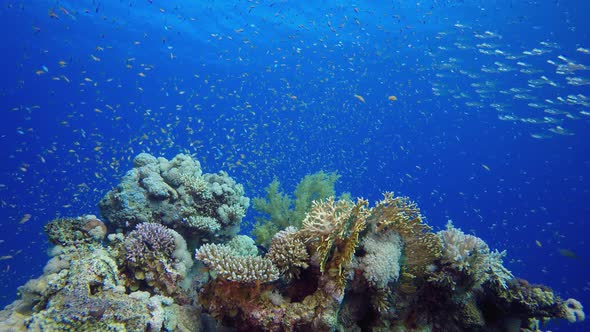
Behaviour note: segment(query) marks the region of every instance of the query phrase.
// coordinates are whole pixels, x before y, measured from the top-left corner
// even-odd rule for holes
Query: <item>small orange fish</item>
[[[363,103],[365,103],[366,102],[364,98],[361,96],[357,94],[354,94],[354,97]]]
[[[397,101],[397,97],[393,95],[389,95],[391,96],[388,96],[388,100],[391,101]]]
[[[50,18],[59,19],[59,17],[55,12],[53,9],[49,9],[48,12],[48,14]]]

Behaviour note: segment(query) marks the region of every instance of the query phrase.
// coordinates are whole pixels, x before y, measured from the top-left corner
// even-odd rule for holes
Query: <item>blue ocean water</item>
[[[305,174],[323,170],[341,174],[336,190],[378,201],[385,190],[408,196],[418,203],[429,224],[438,230],[451,218],[455,225],[484,239],[491,247],[509,251],[505,264],[517,276],[553,287],[563,298],[573,297],[590,304],[586,232],[590,206],[590,43],[589,2],[580,1],[422,1],[418,2],[214,1],[2,1],[0,15],[3,47],[0,86],[1,121],[0,242],[0,305],[14,301],[17,287],[42,272],[48,246],[42,226],[55,217],[98,213],[97,202],[130,169],[133,156],[143,151],[170,158],[183,151],[199,159],[205,172],[224,170],[245,186],[247,197],[263,196],[263,189],[276,175],[288,193]],[[247,233],[256,213],[249,210],[242,229]],[[565,326],[558,324],[553,328],[586,330],[590,325]]]

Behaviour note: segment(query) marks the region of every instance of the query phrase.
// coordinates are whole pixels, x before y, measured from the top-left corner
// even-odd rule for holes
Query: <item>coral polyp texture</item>
[[[259,256],[242,256],[228,246],[215,244],[205,244],[196,251],[196,258],[202,261],[208,266],[212,268],[220,278],[241,283],[251,283],[255,282],[260,283],[272,282],[278,279],[279,274],[277,269],[270,260]]]
[[[134,168],[127,173],[117,187],[107,193],[99,204],[101,214],[115,226],[127,230],[142,222],[150,222],[163,224],[186,236],[206,238],[233,237],[239,230],[239,225],[249,205],[249,199],[244,196],[243,186],[237,183],[224,171],[214,174],[203,174],[199,162],[184,154],[179,154],[172,159],[158,158],[146,153],[141,153],[133,160]]]
[[[181,154],[170,161],[141,153],[119,186],[108,193],[100,203],[100,209],[110,225],[91,215],[75,218],[61,218],[46,223],[45,230],[53,247],[42,275],[19,288],[19,298],[0,312],[0,331],[340,331],[538,331],[544,322],[557,318],[573,323],[585,320],[582,304],[574,299],[563,300],[547,286],[532,284],[515,276],[502,264],[506,253],[491,249],[482,239],[465,233],[449,223],[446,229],[435,234],[425,222],[417,205],[408,198],[385,193],[383,199],[371,206],[367,200],[324,197],[309,204],[296,225],[279,221],[269,241],[268,250],[256,246],[253,239],[237,232],[248,205],[243,188],[223,172],[202,175],[198,161]]]

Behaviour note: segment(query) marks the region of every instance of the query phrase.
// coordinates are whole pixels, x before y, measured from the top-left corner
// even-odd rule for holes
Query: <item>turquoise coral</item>
[[[171,160],[141,153],[134,160],[134,168],[127,173],[117,187],[107,193],[99,204],[100,212],[109,222],[125,230],[131,229],[136,225],[143,222],[153,222],[165,225],[186,236],[197,235],[204,239],[225,237],[230,238],[238,233],[240,223],[249,205],[249,199],[244,196],[243,186],[236,183],[225,171],[214,174],[203,174],[199,162],[191,157],[180,153]]]

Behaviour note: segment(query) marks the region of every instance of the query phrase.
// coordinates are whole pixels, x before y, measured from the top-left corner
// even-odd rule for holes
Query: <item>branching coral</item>
[[[225,245],[213,244],[203,244],[196,252],[196,258],[201,261],[214,270],[218,277],[229,281],[233,281],[243,283],[252,283],[254,282],[263,283],[275,281],[279,278],[279,272],[273,264],[271,260],[258,256],[240,256],[236,251]]]
[[[303,226],[301,230],[301,235],[311,246],[318,258],[320,271],[322,274],[328,265],[330,274],[338,276],[338,284],[341,288],[344,284],[343,267],[350,263],[359,242],[359,236],[366,226],[366,221],[369,216],[368,204],[366,200],[358,199],[356,204],[349,200],[340,200],[335,202],[334,196],[322,201],[314,201],[310,210],[303,221]]]
[[[297,235],[297,230],[291,226],[277,233],[273,238],[267,256],[277,267],[282,275],[287,279],[299,278],[301,269],[305,269],[308,267],[309,255],[304,244]]]
[[[174,245],[174,238],[167,228],[161,224],[153,223],[144,223],[137,225],[136,229],[129,233],[125,240],[126,259],[130,262],[137,265],[155,261],[163,258],[170,257],[175,248]]]
[[[502,258],[505,256],[506,252],[491,251],[486,243],[479,238],[472,235],[464,234],[460,229],[454,228],[450,220],[445,231],[438,232],[443,244],[442,259],[443,264],[448,264],[453,268],[467,276],[469,281],[469,287],[475,288],[487,281],[491,281],[505,289],[508,288],[507,282],[514,277],[502,264]]]
[[[136,229],[129,233],[124,240],[124,246],[125,264],[130,270],[129,276],[132,289],[137,289],[139,286],[138,282],[145,280],[148,285],[165,294],[174,294],[179,281],[183,279],[192,265],[192,261],[186,247],[186,243],[182,237],[174,231],[160,224],[152,223],[143,223],[136,226]]]

